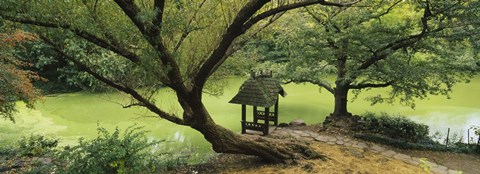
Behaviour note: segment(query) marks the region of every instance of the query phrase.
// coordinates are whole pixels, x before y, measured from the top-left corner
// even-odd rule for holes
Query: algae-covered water
[[[79,92],[45,97],[45,101],[38,104],[35,109],[28,109],[23,105],[19,104],[19,112],[15,117],[18,123],[14,124],[7,120],[0,119],[0,144],[12,142],[20,137],[32,134],[41,134],[61,138],[61,145],[76,143],[79,137],[94,138],[97,134],[96,128],[100,126],[112,130],[116,127],[123,129],[134,124],[143,126],[150,131],[149,138],[167,140],[162,147],[173,150],[194,148],[198,157],[211,153],[211,147],[201,134],[187,127],[179,126],[156,117],[144,109],[136,108],[123,109],[119,103],[125,103],[129,101],[128,97],[120,93],[98,94]],[[467,129],[473,125],[480,125],[480,78],[476,77],[470,84],[460,84],[454,87],[450,100],[443,96],[433,96],[427,100],[417,101],[415,111],[407,106],[383,104],[371,106],[369,102],[363,100],[366,96],[384,93],[385,89],[367,91],[359,96],[357,100],[349,103],[350,112],[360,114],[370,111],[404,115],[416,121],[429,125],[433,131],[446,132],[447,128],[452,128],[452,132],[466,134]],[[303,119],[308,124],[320,123],[333,110],[333,96],[324,90],[320,91],[317,86],[306,84],[290,84],[285,86],[288,95],[280,100],[280,122],[288,122],[294,119]],[[240,132],[240,106],[227,103],[236,93],[244,78],[232,78],[227,80],[227,85],[222,96],[218,97],[205,95],[204,102],[211,115],[217,123],[236,132]],[[163,89],[155,96],[157,105],[164,109],[181,115],[181,109],[178,105],[172,91],[167,89]]]

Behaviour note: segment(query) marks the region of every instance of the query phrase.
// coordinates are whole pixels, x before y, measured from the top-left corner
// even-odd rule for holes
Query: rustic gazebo
[[[242,104],[242,119],[241,123],[242,127],[242,134],[246,133],[248,130],[259,131],[266,135],[270,132],[270,122],[273,122],[274,126],[278,125],[278,95],[280,94],[284,97],[286,94],[284,90],[278,81],[272,78],[272,71],[261,71],[257,73],[251,72],[251,77],[242,84],[239,90],[238,94],[235,95],[229,103]],[[246,105],[253,106],[253,122],[246,121]],[[264,122],[259,122],[260,119]],[[265,110],[258,110],[262,108]]]

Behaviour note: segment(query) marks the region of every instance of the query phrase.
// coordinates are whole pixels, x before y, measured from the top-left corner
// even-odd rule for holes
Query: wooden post
[[[269,113],[269,109],[267,106],[265,109],[265,116],[266,114],[265,120],[265,124],[264,135],[268,135],[269,131],[269,119],[268,115]]]
[[[242,104],[242,108],[240,109],[242,109],[241,114],[242,112],[241,120],[242,118],[242,129],[241,127],[242,131],[241,129],[242,134],[245,134],[246,132],[245,124],[246,120],[246,105],[244,104]]]
[[[278,111],[279,103],[279,99],[277,98],[275,106],[274,115],[274,125],[277,126],[278,124]]]
[[[469,145],[470,141],[469,142],[470,138],[470,131],[469,130],[471,129],[467,129],[467,145]]]
[[[253,117],[254,123],[257,123],[258,121],[258,119],[257,106],[253,106]]]
[[[446,142],[446,146],[448,149],[449,138],[450,128],[448,128]]]

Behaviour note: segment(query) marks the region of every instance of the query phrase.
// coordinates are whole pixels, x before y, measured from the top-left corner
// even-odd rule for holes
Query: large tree
[[[291,144],[282,147],[267,141],[255,141],[235,133],[215,123],[202,102],[202,93],[208,80],[225,61],[232,54],[242,46],[248,38],[273,21],[281,14],[289,10],[311,5],[334,6],[351,5],[321,0],[282,0],[274,1],[266,0],[196,1],[178,0],[174,1],[154,0],[116,0],[112,1],[92,0],[53,1],[49,0],[30,1],[26,0],[8,0],[0,2],[0,14],[1,18],[21,25],[36,34],[66,59],[97,79],[114,88],[131,96],[135,101],[127,106],[140,106],[148,109],[162,118],[176,124],[188,126],[200,132],[212,145],[216,152],[249,154],[259,156],[271,161],[285,162],[295,158],[311,156],[315,154],[304,146]],[[126,82],[113,80],[99,72],[99,65],[77,59],[77,55],[68,54],[70,40],[82,40],[99,48],[107,50],[117,55],[116,59],[125,59],[129,65],[142,68],[143,72],[132,71],[127,73],[145,73],[143,80],[150,83],[151,88],[136,90]],[[149,98],[157,85],[164,85],[174,90],[183,111],[180,116],[168,112]],[[91,54],[90,50],[84,50],[81,54]]]
[[[271,44],[273,49],[267,50],[269,55],[273,51],[285,58],[277,59],[266,56],[267,67],[275,67],[278,76],[287,82],[304,83],[312,83],[325,89],[334,96],[334,106],[332,118],[341,118],[351,115],[347,109],[348,95],[352,90],[356,97],[361,91],[376,88],[388,88],[388,94],[367,97],[373,103],[398,101],[402,104],[414,107],[414,99],[423,99],[430,95],[448,95],[451,91],[454,84],[466,81],[478,72],[479,68],[478,50],[480,34],[480,22],[478,18],[480,6],[480,1],[460,1],[456,0],[434,1],[406,1],[398,0],[394,1],[375,0],[359,2],[354,6],[340,8],[320,7],[308,7],[301,12],[292,14],[281,19],[287,22],[278,22],[279,33],[290,33],[281,35],[273,34]],[[285,28],[280,25],[287,24],[295,26],[299,23],[297,28]]]

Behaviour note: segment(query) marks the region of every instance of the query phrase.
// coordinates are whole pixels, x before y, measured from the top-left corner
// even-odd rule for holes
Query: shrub
[[[429,128],[427,125],[416,123],[408,119],[403,116],[391,116],[385,113],[381,113],[379,116],[373,113],[366,113],[360,118],[365,121],[366,125],[365,125],[367,130],[373,133],[384,135],[391,138],[398,139],[411,142],[416,142],[423,139],[428,139]]]
[[[18,142],[18,149],[16,149],[18,155],[23,156],[27,156],[31,157],[36,156],[41,156],[46,154],[47,153],[52,151],[58,144],[58,139],[50,138],[46,137],[42,135],[32,135],[30,136],[21,138]]]
[[[90,141],[86,141],[83,139],[79,139],[79,144],[71,148],[67,148],[59,155],[59,159],[64,163],[60,169],[61,173],[150,173],[156,170],[156,166],[154,160],[155,156],[152,152],[152,146],[157,144],[161,141],[148,141],[146,135],[147,131],[141,130],[141,127],[131,126],[124,131],[123,136],[120,136],[120,130],[117,128],[111,135],[105,128],[98,128],[98,137]]]

